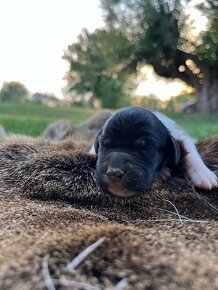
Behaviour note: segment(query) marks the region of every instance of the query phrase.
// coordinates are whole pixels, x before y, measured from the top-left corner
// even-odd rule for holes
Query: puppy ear
[[[170,155],[169,156],[168,166],[171,167],[175,167],[178,163],[180,159],[181,153],[180,147],[177,141],[171,136],[170,136],[169,140],[168,147],[167,149]]]
[[[95,138],[94,143],[94,148],[96,155],[98,152],[99,146],[100,138],[102,134],[103,128],[99,130]]]

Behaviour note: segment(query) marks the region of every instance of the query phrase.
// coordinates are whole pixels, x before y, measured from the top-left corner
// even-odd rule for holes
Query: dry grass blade
[[[137,219],[137,222],[144,222],[142,223],[147,222],[171,222],[169,221],[181,222],[179,219],[168,218],[166,219],[159,219],[149,220],[151,219],[143,220]],[[193,223],[191,222],[196,223],[207,223],[210,221],[200,220],[195,220],[187,219],[183,219],[182,222],[188,222]]]
[[[209,221],[201,220],[194,220],[183,215],[180,215],[182,219],[183,222],[197,222],[195,223],[201,222],[205,222],[205,223]],[[160,210],[170,213],[174,215],[177,215],[178,217],[177,213],[167,210],[166,209],[158,208]]]
[[[112,290],[123,290],[128,284],[128,279],[126,278],[124,278],[116,284]]]
[[[77,256],[66,266],[65,270],[68,272],[72,272],[82,261],[98,247],[102,244],[105,239],[105,237],[103,237],[91,245],[89,246],[84,250]]]
[[[175,205],[170,201],[166,199],[163,199],[163,201],[165,201],[171,204],[174,208],[178,217],[180,222],[182,222],[183,221],[180,214],[179,213],[179,212]]]
[[[208,205],[215,210],[218,211],[218,208],[213,205],[209,202],[207,200]]]
[[[46,255],[43,260],[42,263],[42,275],[46,286],[48,290],[56,290],[56,289],[53,283],[49,272],[48,263],[48,257],[50,256]]]
[[[77,289],[90,290],[103,290],[99,288],[86,283],[80,282],[74,280],[60,279],[52,279],[52,282],[56,285],[66,286],[73,287]]]

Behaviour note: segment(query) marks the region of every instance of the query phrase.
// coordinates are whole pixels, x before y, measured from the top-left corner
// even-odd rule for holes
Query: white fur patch
[[[187,170],[187,172],[194,186],[204,189],[210,189],[214,187],[218,186],[218,179],[216,175],[206,166],[201,158],[193,141],[191,137],[180,128],[178,128],[175,122],[171,119],[160,113],[155,111],[154,113],[159,120],[166,126],[170,133],[172,137],[174,137],[177,141],[181,141],[187,154],[185,157],[185,163]]]
[[[94,155],[95,153],[96,155],[95,147],[94,149],[94,144],[93,144],[89,152],[89,153]]]

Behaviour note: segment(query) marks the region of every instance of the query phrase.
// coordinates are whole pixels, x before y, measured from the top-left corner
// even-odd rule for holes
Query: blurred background
[[[103,108],[116,109],[128,106],[142,106],[150,110],[159,110],[171,117],[187,130],[195,138],[199,140],[218,133],[218,0],[191,1],[175,0],[47,0],[0,0],[1,17],[0,22],[0,124],[9,132],[38,136],[50,122],[59,119],[69,119],[75,124],[85,120]]]

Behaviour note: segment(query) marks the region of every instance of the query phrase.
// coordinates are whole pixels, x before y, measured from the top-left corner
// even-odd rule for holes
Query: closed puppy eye
[[[146,140],[144,139],[139,139],[135,141],[134,144],[135,145],[141,147],[145,147],[147,144]]]

